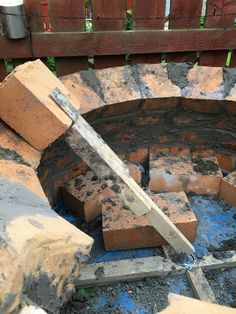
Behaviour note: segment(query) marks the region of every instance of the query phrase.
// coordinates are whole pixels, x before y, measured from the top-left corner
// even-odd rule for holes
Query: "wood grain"
[[[30,51],[28,39],[11,41],[6,39],[3,35],[0,35],[0,58],[19,58],[53,56],[59,57],[76,56],[99,55],[135,54],[163,52],[204,51],[209,50],[236,49],[236,29],[199,29],[197,30],[174,30],[170,31],[150,30],[145,31],[139,30],[135,31],[97,32],[90,33],[86,32],[50,33],[32,33],[32,40],[33,56]]]
[[[187,270],[187,272],[186,272],[188,280],[191,286],[196,297],[201,300],[206,302],[217,303],[217,301],[213,292],[201,268],[195,268],[195,269],[191,271]]]
[[[78,282],[79,286],[83,287],[104,285],[114,283],[121,282],[119,281],[137,280],[148,277],[154,276],[169,275],[170,273],[175,274],[185,273],[186,269],[179,265],[174,263],[169,259],[158,256],[139,258],[124,260],[84,265],[81,271],[81,276]],[[204,269],[209,270],[224,268],[235,267],[236,265],[236,251],[231,251],[227,253],[233,256],[225,259],[226,260],[221,260],[214,258],[211,254],[204,256],[202,260],[199,260],[193,269],[199,268],[200,267]],[[96,269],[103,269],[104,275],[99,278],[100,279],[96,278]]]
[[[232,28],[234,23],[234,19],[236,16],[236,2],[232,0],[212,0],[207,2],[206,18],[205,25],[206,28],[212,28],[216,27],[225,28]],[[210,51],[202,52],[200,55],[200,65],[211,66],[225,66],[228,53],[228,50],[223,50],[221,51],[216,51],[214,52]]]
[[[127,4],[126,0],[108,0],[110,1],[102,0],[93,0],[92,4],[93,16],[93,31],[109,31],[126,30],[126,14]],[[125,55],[118,55],[114,56],[94,56],[94,68],[99,69],[117,66],[121,66],[125,64]]]
[[[171,29],[186,29],[199,28],[202,2],[201,0],[193,0],[189,1],[183,0],[171,0],[170,18],[169,27]],[[195,63],[197,59],[197,55],[196,52],[186,53],[188,52],[179,52],[177,53],[167,54],[166,59],[167,62],[191,62]]]
[[[141,0],[133,0],[133,6],[132,10],[133,14],[133,25],[132,29],[136,30],[157,29],[164,29],[165,17],[165,0],[149,0],[145,1]],[[162,57],[162,53],[156,54],[141,54],[131,55],[131,64],[146,63],[157,63],[161,62]]]
[[[51,28],[52,32],[62,32],[85,31],[85,0],[62,0],[58,2],[57,0],[49,0],[49,12]],[[87,55],[83,57],[75,57],[71,58],[67,57],[55,59],[57,76],[61,76],[73,73],[82,70],[86,70],[88,67],[88,60]]]
[[[3,81],[7,74],[5,63],[3,59],[0,59],[0,82],[1,82]]]

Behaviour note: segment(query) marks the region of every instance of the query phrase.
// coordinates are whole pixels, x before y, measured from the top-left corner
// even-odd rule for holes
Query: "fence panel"
[[[7,72],[5,64],[4,59],[0,59],[0,82],[3,81],[6,76]]]
[[[92,3],[93,27],[93,31],[110,31],[125,30],[126,28],[127,0],[93,0]],[[125,65],[125,55],[114,55],[112,56],[94,56],[94,67],[97,69],[118,66]]]
[[[206,28],[229,28],[233,27],[234,21],[236,14],[236,4],[235,0],[212,0],[207,2],[206,18],[205,25]],[[222,51],[208,51],[200,53],[200,64],[208,66],[225,66],[229,50],[224,50]],[[235,53],[233,53],[232,58],[236,58]],[[233,65],[233,61],[232,63],[231,65]]]
[[[85,31],[85,0],[49,0],[49,16],[51,28],[51,32],[62,32]],[[56,70],[58,76],[66,75],[75,72],[82,70],[86,70],[88,67],[88,57],[86,56],[77,57],[77,56],[71,57],[59,57],[55,58]]]
[[[170,14],[169,29],[184,29],[199,28],[200,24],[200,20],[202,5],[202,0],[190,0],[192,1],[184,0],[172,0],[171,3]],[[197,52],[178,52],[176,53],[171,53],[166,55],[166,62],[191,62],[195,63],[197,60]]]
[[[42,8],[39,0],[24,0],[24,5],[27,22],[28,31],[39,32],[43,32],[44,30],[43,15]],[[32,58],[13,58],[12,61],[13,68],[14,68],[28,61],[32,61],[34,59]],[[29,35],[28,33],[28,38],[26,39],[28,43],[31,50],[30,39]],[[31,54],[32,56],[32,51]]]
[[[166,0],[133,0],[132,15],[132,29],[135,30],[160,29],[164,29],[165,17],[165,6]],[[157,63],[161,62],[162,57],[162,53],[156,53],[154,54],[141,54],[131,55],[131,64],[142,63]]]

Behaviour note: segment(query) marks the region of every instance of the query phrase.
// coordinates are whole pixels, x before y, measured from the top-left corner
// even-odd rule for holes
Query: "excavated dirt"
[[[77,314],[81,313],[88,314],[100,313],[107,314],[119,314],[138,313],[143,314],[156,313],[164,309],[168,304],[167,299],[168,293],[172,292],[179,293],[186,296],[193,297],[193,294],[190,287],[187,282],[186,278],[182,276],[177,276],[173,277],[169,276],[170,277],[148,278],[143,280],[132,282],[121,283],[104,287],[98,287],[91,290],[77,289],[72,299],[62,310],[60,314]]]
[[[63,308],[60,314],[75,314],[82,313],[86,314],[99,313],[107,314],[114,313],[128,314],[126,313],[149,314],[156,313],[167,307],[167,294],[171,292],[188,296],[193,297],[193,292],[188,283],[186,277],[182,275],[172,276],[149,278],[143,280],[87,289],[81,289],[77,288],[75,293],[69,302]],[[189,197],[190,205],[197,216],[198,220],[197,233],[197,238],[194,244],[197,258],[201,259],[204,254],[211,252],[215,258],[222,260],[231,256],[224,251],[235,249],[236,245],[236,225],[234,217],[236,214],[236,209],[231,207],[225,202],[220,200],[216,197],[198,196]],[[236,268],[230,269],[223,269],[205,272],[205,274],[217,299],[218,303],[227,306],[236,307]],[[94,263],[106,261],[137,257],[137,252],[144,252],[141,250],[132,250],[117,252],[105,252],[103,243],[101,223],[101,216],[89,224],[79,223],[79,228],[89,234],[95,239],[95,243],[91,253],[90,262]],[[161,248],[149,249],[152,255],[164,255]],[[104,275],[104,270],[100,267],[96,274],[99,278]]]
[[[231,268],[233,269],[223,269],[219,271],[218,270],[214,270],[206,272],[205,271],[205,275],[212,289],[219,304],[223,304],[231,307],[236,308],[236,268]]]

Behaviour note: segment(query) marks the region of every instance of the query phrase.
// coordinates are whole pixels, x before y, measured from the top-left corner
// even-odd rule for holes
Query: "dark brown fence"
[[[40,57],[46,63],[55,62],[55,69],[58,75],[63,75],[91,67],[100,68],[139,63],[177,62],[188,61],[203,65],[214,66],[236,66],[236,30],[235,26],[236,8],[236,0],[175,0],[86,0],[43,0],[24,0],[29,32],[27,39],[17,40],[9,40],[0,34],[0,80],[5,77],[10,64],[13,68],[20,63]]]

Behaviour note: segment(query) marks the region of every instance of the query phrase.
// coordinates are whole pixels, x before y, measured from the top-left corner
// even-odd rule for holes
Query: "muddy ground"
[[[147,314],[157,313],[167,306],[167,295],[170,292],[193,297],[193,293],[184,275],[148,278],[143,280],[87,289],[83,289],[77,288],[75,293],[70,301],[64,307],[61,311],[61,314],[86,313],[84,314],[97,313],[119,313],[124,314],[128,313]],[[196,241],[194,243],[197,258],[200,258],[209,252],[213,253],[220,258],[224,257],[224,251],[232,249],[236,250],[236,209],[221,201],[215,197],[193,196],[189,198],[191,206],[197,217],[198,221]],[[158,248],[132,250],[113,252],[105,252],[102,239],[101,221],[100,217],[89,224],[85,224],[79,223],[79,227],[95,239],[95,244],[91,253],[90,263],[102,262],[121,259],[158,255],[163,255],[162,249]],[[210,271],[205,273],[206,276],[219,304],[236,307],[236,268],[224,269]]]

